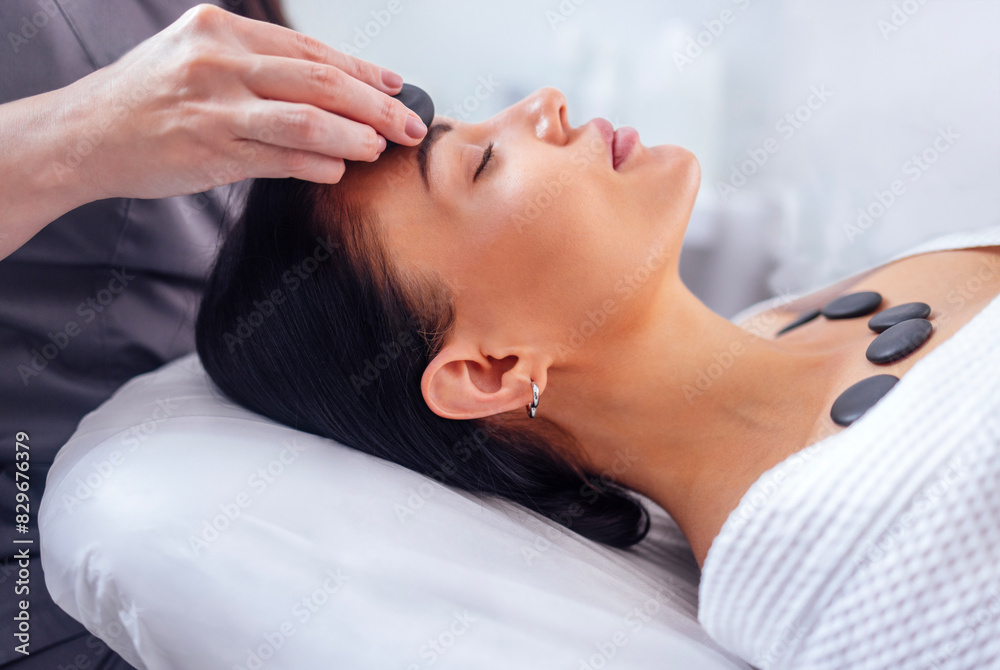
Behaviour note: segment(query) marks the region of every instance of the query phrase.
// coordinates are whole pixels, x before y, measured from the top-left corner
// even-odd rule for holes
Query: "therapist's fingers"
[[[273,100],[262,100],[257,102],[241,105],[241,111],[234,120],[233,132],[241,138],[257,140],[276,146],[308,151],[344,159],[362,161],[374,161],[386,147],[386,141],[369,126],[321,110],[311,105]]]
[[[291,102],[306,103],[369,126],[391,141],[401,144],[412,144],[424,136],[427,130],[420,118],[400,102],[356,79],[338,68],[314,62],[274,56],[258,56],[248,62],[243,78],[246,86],[254,93],[261,97]],[[344,154],[344,158],[365,160]]]
[[[284,27],[239,16],[212,5],[201,4],[187,11],[178,23],[178,30],[191,39],[192,43],[200,52],[209,54],[223,45],[234,46],[243,53],[236,60],[252,60],[256,57],[271,56],[299,62],[307,66],[327,66],[311,68],[312,80],[306,79],[305,88],[315,91],[305,95],[306,100],[319,95],[331,79],[330,70],[337,70],[363,87],[367,86],[386,98],[375,100],[374,105],[366,114],[376,132],[400,144],[413,145],[419,143],[427,130],[417,116],[412,117],[410,134],[406,133],[407,116],[394,113],[394,106],[386,102],[388,95],[397,93],[402,85],[402,79],[390,71],[340,52],[313,38]]]
[[[139,44],[112,63],[67,86],[57,102],[65,115],[80,118],[83,125],[69,125],[66,143],[93,127],[101,128],[102,138],[71,172],[88,201],[114,197],[157,198],[197,192],[254,176],[295,177],[325,183],[339,182],[346,160],[374,161],[389,142],[416,145],[424,133],[407,134],[408,109],[388,95],[397,92],[401,83],[382,78],[385,70],[338,52],[318,41],[275,25],[240,17],[213,5],[201,4],[190,9],[168,27]]]
[[[316,153],[266,144],[248,139],[240,150],[240,154],[252,157],[251,168],[245,176],[249,178],[283,178],[292,177],[312,182],[330,184],[338,183],[343,176],[346,168],[344,160]]]
[[[389,70],[341,52],[312,37],[278,25],[236,17],[240,19],[233,24],[233,31],[248,50],[264,55],[279,56],[300,59],[333,66],[354,78],[390,95],[398,93],[404,81],[399,75]]]

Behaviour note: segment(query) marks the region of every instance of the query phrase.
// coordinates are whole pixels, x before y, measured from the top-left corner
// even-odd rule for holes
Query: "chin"
[[[659,150],[658,160],[661,176],[660,187],[663,191],[666,200],[665,204],[671,212],[683,218],[685,228],[693,207],[700,183],[701,174],[700,165],[694,154],[683,147],[672,145],[664,145],[655,148]]]
[[[700,165],[694,154],[685,148],[674,145],[658,145],[648,149],[646,164],[641,172],[636,175],[644,182],[642,187],[657,203],[658,207],[675,211],[693,207],[694,198],[698,191],[701,176]]]
[[[647,183],[649,198],[646,214],[655,222],[652,232],[655,239],[648,240],[651,246],[663,248],[667,252],[673,262],[677,261],[682,241],[688,224],[700,183],[700,165],[693,153],[682,147],[674,145],[658,145],[650,149],[652,167],[650,171],[651,181]]]
[[[692,191],[697,192],[701,175],[699,162],[693,153],[684,147],[673,145],[657,145],[650,150],[659,168],[665,172],[671,181]]]

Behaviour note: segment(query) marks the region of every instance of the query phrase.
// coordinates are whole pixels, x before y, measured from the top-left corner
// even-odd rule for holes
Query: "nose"
[[[544,87],[533,93],[520,102],[511,109],[512,114],[525,125],[541,140],[558,144],[563,144],[567,142],[566,99],[563,93],[554,87]]]

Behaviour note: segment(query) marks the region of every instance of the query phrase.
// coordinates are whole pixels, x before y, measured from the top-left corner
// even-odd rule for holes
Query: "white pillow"
[[[56,603],[138,668],[229,669],[489,669],[687,668],[712,669],[749,668],[709,639],[696,620],[698,570],[683,535],[662,510],[644,499],[655,519],[649,536],[639,546],[624,551],[597,544],[517,504],[480,498],[330,440],[285,427],[229,402],[211,383],[194,353],[127,383],[83,421],[55,459],[40,508],[41,556],[46,584]]]

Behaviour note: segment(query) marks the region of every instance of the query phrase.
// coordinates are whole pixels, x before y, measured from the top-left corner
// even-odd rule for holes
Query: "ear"
[[[454,341],[444,347],[426,368],[421,381],[422,394],[429,408],[437,415],[451,419],[471,419],[489,416],[526,407],[532,400],[531,381],[535,382],[541,391],[544,381],[544,370],[535,377],[530,375],[532,362],[527,352],[521,355],[511,354],[499,359],[484,354],[468,342]]]

